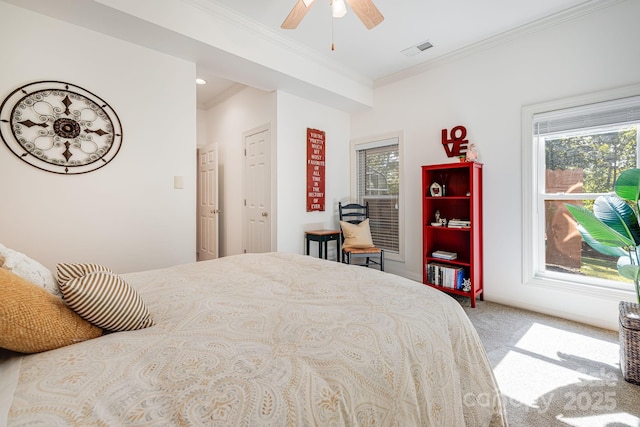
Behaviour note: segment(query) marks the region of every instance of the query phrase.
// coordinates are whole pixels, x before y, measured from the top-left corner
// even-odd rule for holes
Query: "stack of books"
[[[428,283],[439,286],[451,289],[462,290],[463,288],[463,282],[465,277],[464,272],[464,268],[437,263],[429,263],[425,265]]]
[[[457,258],[457,253],[453,252],[450,252],[439,250],[432,252],[432,257],[447,260],[453,260]]]
[[[472,225],[470,220],[452,219],[447,223],[448,227],[453,228],[468,228]]]

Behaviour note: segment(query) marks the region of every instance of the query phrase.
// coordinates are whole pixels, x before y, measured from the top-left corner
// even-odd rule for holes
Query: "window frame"
[[[541,229],[544,230],[544,203],[546,199],[540,196],[538,189],[544,181],[544,147],[534,134],[534,116],[543,113],[640,95],[640,85],[632,85],[610,90],[568,98],[524,106],[522,110],[522,157],[521,161],[522,179],[522,284],[565,290],[574,293],[618,300],[632,297],[634,293],[633,289],[627,289],[616,282],[602,279],[586,278],[580,283],[575,280],[568,280],[566,274],[538,270],[544,259],[544,245],[540,243]],[[583,195],[575,194],[562,197],[568,200],[589,199]]]
[[[403,132],[397,131],[371,137],[367,137],[351,140],[350,145],[350,196],[352,201],[358,200],[358,151],[371,148],[377,148],[390,145],[398,144],[399,166],[398,205],[398,253],[385,250],[385,261],[389,260],[400,262],[405,262],[404,215],[404,170],[403,141]]]

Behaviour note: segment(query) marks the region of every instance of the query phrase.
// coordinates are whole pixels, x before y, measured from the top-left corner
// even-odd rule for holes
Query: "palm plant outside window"
[[[625,99],[535,115],[533,119],[535,141],[538,148],[538,196],[537,211],[541,213],[538,217],[538,258],[537,269],[541,276],[623,289],[631,285],[632,281],[619,276],[616,267],[617,257],[603,255],[584,242],[564,204],[569,203],[581,206],[591,210],[597,197],[614,191],[614,184],[623,171],[638,167],[638,130],[640,126],[640,97]]]

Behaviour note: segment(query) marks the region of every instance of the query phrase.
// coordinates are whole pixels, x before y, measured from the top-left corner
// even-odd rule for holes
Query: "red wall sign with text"
[[[307,128],[307,212],[316,211],[325,211],[325,132],[318,130]]]

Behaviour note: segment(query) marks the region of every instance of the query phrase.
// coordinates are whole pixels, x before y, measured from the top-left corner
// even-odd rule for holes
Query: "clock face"
[[[120,121],[114,110],[104,101],[89,91],[68,83],[51,81],[42,81],[28,84],[12,92],[4,101],[0,107],[0,134],[7,147],[20,159],[33,166],[46,171],[62,174],[79,174],[93,171],[109,163],[119,151],[122,141],[122,130]]]

